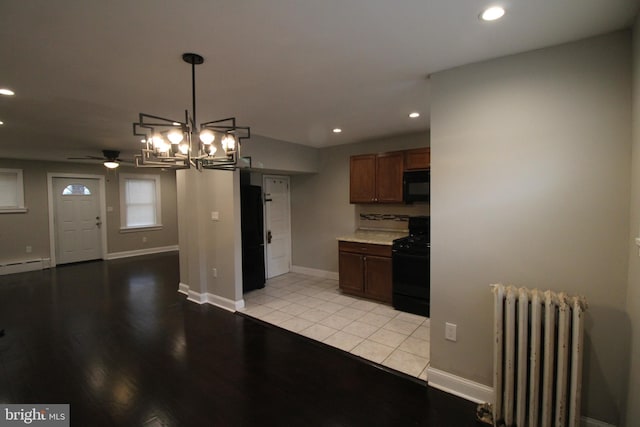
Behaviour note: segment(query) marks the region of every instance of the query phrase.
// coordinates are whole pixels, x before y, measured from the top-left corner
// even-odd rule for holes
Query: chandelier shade
[[[195,66],[204,63],[203,57],[194,53],[185,53],[182,57],[185,62],[191,64],[192,72],[192,116],[186,109],[183,121],[161,117],[144,113],[139,113],[139,121],[133,123],[133,134],[139,137],[142,144],[141,154],[135,156],[136,167],[142,167],[172,169],[186,169],[193,167],[200,169],[212,169],[235,170],[240,156],[241,141],[250,138],[250,127],[237,126],[235,117],[205,122],[197,124],[196,116]]]

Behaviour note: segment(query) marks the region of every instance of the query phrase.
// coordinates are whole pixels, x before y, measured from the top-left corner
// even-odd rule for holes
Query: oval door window
[[[71,195],[91,195],[91,190],[90,192],[89,188],[82,184],[70,184],[63,189],[62,195],[66,196]]]

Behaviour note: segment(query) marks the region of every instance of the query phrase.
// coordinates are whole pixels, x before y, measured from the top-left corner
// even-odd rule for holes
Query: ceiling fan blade
[[[82,157],[69,157],[66,159],[73,160],[104,160],[104,158],[103,157],[91,156],[86,156]]]

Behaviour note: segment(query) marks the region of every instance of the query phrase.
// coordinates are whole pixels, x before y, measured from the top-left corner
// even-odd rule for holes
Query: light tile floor
[[[241,311],[245,314],[343,350],[363,358],[426,381],[430,349],[430,322],[429,318],[395,310],[390,306],[372,301],[342,294],[339,290],[337,280],[324,279],[295,273],[290,273],[268,280],[265,288],[249,292],[244,295],[246,307]]]

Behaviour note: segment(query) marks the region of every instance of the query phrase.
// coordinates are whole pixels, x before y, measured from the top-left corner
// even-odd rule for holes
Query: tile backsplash
[[[398,214],[390,214],[368,213],[360,213],[360,220],[375,221],[397,221],[408,222],[409,215]]]
[[[410,216],[426,215],[430,215],[429,204],[416,204],[412,205],[356,205],[356,215],[359,228],[399,230],[408,230],[408,220]]]

